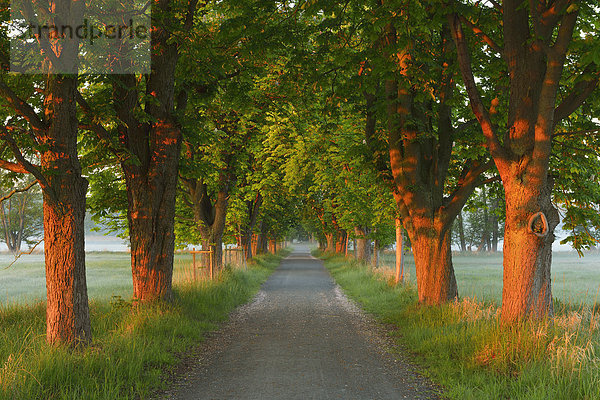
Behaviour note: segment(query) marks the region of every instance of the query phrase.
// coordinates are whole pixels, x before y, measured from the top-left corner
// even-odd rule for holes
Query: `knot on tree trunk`
[[[532,233],[538,237],[544,237],[548,235],[549,231],[549,226],[548,221],[544,213],[540,211],[534,214],[529,218],[528,223],[528,232]]]

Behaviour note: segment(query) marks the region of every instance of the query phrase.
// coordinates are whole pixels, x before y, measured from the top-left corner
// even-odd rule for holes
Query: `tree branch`
[[[474,34],[480,38],[491,48],[502,56],[503,56],[504,50],[491,38],[480,29],[477,25],[470,21],[464,16],[459,16],[460,20],[468,26],[472,30]]]
[[[487,142],[487,146],[494,159],[498,158],[503,160],[506,159],[506,153],[501,144],[494,129],[487,109],[484,107],[483,102],[475,82],[471,66],[471,58],[459,17],[456,14],[448,15],[448,21],[457,50],[459,65],[463,79],[470,101],[471,107],[481,127]]]
[[[551,48],[551,53],[556,57],[562,58],[564,54],[566,54],[568,47],[571,42],[575,25],[578,17],[578,11],[576,10],[566,14],[563,18],[560,25],[555,43]]]
[[[96,135],[102,140],[105,140],[112,144],[112,138],[109,132],[100,124],[95,122],[96,116],[91,108],[81,93],[77,89],[76,94],[76,100],[79,105],[84,113],[89,117],[92,122],[92,124],[88,127],[97,134]]]
[[[2,159],[0,159],[0,168],[8,170],[17,173],[27,174],[29,173],[21,164],[17,163],[10,162]]]
[[[445,203],[446,217],[451,220],[455,218],[463,207],[472,192],[477,185],[477,181],[480,175],[487,170],[492,167],[494,163],[491,160],[484,163],[476,161],[468,170],[466,168],[458,182],[456,190],[447,198]]]
[[[554,126],[556,126],[558,122],[566,118],[581,106],[593,92],[597,87],[600,81],[600,71],[595,74],[594,79],[579,81],[575,86],[571,92],[561,103],[555,110],[554,115]],[[582,74],[590,73],[589,67]]]
[[[28,122],[34,130],[44,131],[47,129],[47,125],[42,121],[31,105],[30,105],[19,97],[11,88],[7,86],[2,77],[0,77],[0,94],[10,105],[10,106]]]
[[[0,203],[1,203],[6,200],[7,200],[17,193],[22,193],[27,191],[32,188],[35,184],[39,184],[37,180],[34,180],[24,188],[20,189],[14,189],[6,195],[0,198]]]
[[[50,186],[42,173],[40,167],[36,166],[31,163],[24,157],[9,131],[8,131],[7,127],[0,127],[0,139],[2,139],[6,142],[13,153],[17,161],[27,172],[32,174],[39,182],[40,186],[44,189],[50,189]]]

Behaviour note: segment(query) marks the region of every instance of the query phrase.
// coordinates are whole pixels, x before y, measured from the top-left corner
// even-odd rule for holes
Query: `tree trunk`
[[[404,245],[403,240],[403,229],[400,217],[395,219],[396,225],[396,265],[395,282],[398,283],[403,281],[404,276],[404,253],[403,249]]]
[[[243,240],[245,252],[245,256],[247,260],[251,259],[253,255],[252,246],[252,235],[254,227],[256,223],[260,208],[262,204],[263,198],[259,191],[253,201],[246,201],[249,221],[244,231],[244,236]]]
[[[368,237],[368,229],[364,227],[356,227],[354,228],[356,239],[356,245],[355,249],[356,259],[362,261],[367,264],[369,263],[371,254],[370,253],[370,241]]]
[[[551,203],[551,189],[554,182],[549,178],[543,190],[537,191],[530,185],[525,185],[518,180],[505,184],[506,206],[506,228],[504,240],[504,262],[502,311],[502,321],[511,323],[519,320],[526,316],[540,318],[553,313],[551,285],[551,272],[552,244],[554,240],[554,230],[559,221],[558,213]],[[545,236],[539,238],[535,233],[544,234],[541,218],[534,218],[532,222],[533,230],[530,230],[530,220],[537,210],[543,212],[547,220],[547,232]]]
[[[10,224],[10,203],[11,199],[9,199],[9,209],[5,214],[4,203],[0,203],[0,220],[1,218],[4,234],[4,240],[7,246],[10,253],[15,254],[14,249],[12,245],[12,240],[11,233],[9,228]]]
[[[257,249],[259,254],[263,254],[267,252],[268,248],[268,228],[267,224],[263,221],[261,221],[261,225],[260,232],[258,239]]]
[[[215,272],[221,270],[223,266],[223,245],[222,238],[224,229],[215,225],[210,227],[200,226],[199,228],[202,238],[202,249],[212,251],[212,257],[210,258],[212,261],[212,270]],[[224,222],[222,226],[224,227]]]
[[[44,240],[47,299],[47,342],[52,343],[67,343],[73,345],[80,343],[89,343],[91,339],[91,331],[85,270],[84,225],[86,195],[88,183],[82,176],[77,153],[77,127],[75,97],[77,86],[77,78],[72,76],[49,75],[46,89],[48,94],[44,102],[47,119],[50,123],[43,145],[40,161],[41,168],[47,182],[41,185],[43,194]]]
[[[466,252],[467,250],[465,237],[464,228],[464,224],[462,214],[462,210],[458,215],[457,221],[458,223],[459,238],[460,242],[460,247],[462,252]]]
[[[177,41],[173,41],[172,34],[155,16],[169,15],[172,5],[170,1],[157,2],[152,14],[153,29],[151,33],[152,47],[150,74],[146,75],[145,84],[140,86],[137,75],[129,74],[116,77],[113,84],[113,101],[119,123],[117,127],[120,143],[126,147],[132,156],[121,162],[125,177],[128,200],[128,218],[130,234],[131,256],[134,296],[137,301],[145,302],[172,298],[172,276],[174,253],[174,232],[175,202],[178,178],[178,169],[182,135],[178,124],[175,120],[174,87],[175,71],[179,55]],[[144,110],[144,118],[140,119],[138,110]],[[140,93],[139,88],[144,87],[145,93]]]
[[[491,252],[497,252],[498,241],[499,235],[499,228],[497,211],[498,207],[498,199],[494,198],[491,203],[492,206],[491,223],[492,236],[491,241]]]
[[[213,202],[208,192],[207,186],[202,179],[190,179],[181,177],[181,181],[185,188],[187,197],[192,207],[195,222],[202,239],[203,250],[213,250],[212,263],[212,267],[213,271],[219,271],[223,265],[223,259],[222,240],[225,228],[229,194],[228,184],[224,184],[222,189],[216,193],[216,198]],[[228,181],[224,175],[220,177],[222,181]]]
[[[578,17],[578,8],[564,4],[554,18],[545,19],[532,30],[530,22],[555,11],[556,4],[539,3],[537,8],[524,7],[519,0],[503,1],[503,53],[509,77],[508,104],[506,134],[497,131],[478,89],[472,69],[470,50],[465,38],[460,18],[456,15],[448,15],[460,63],[460,68],[473,112],[480,124],[489,150],[500,174],[504,186],[506,203],[506,220],[504,236],[504,276],[502,318],[503,323],[512,323],[530,317],[539,318],[552,313],[551,282],[550,278],[551,246],[554,239],[554,229],[558,221],[558,215],[551,203],[552,180],[548,175],[554,130],[557,124],[576,110],[597,86],[597,77],[585,83],[587,89],[564,96],[562,102],[556,105],[564,67]],[[548,222],[539,227],[543,214]]]
[[[326,233],[325,235],[327,243],[325,251],[328,252],[334,252],[335,250],[335,238],[333,233]]]
[[[257,255],[259,250],[258,244],[259,240],[259,234],[257,233],[253,233],[251,237],[251,248],[253,255]]]
[[[336,253],[341,254],[345,254],[346,252],[347,236],[348,236],[346,231],[342,229],[337,230],[336,246]]]
[[[130,234],[131,256],[134,296],[137,301],[145,302],[163,299],[168,300],[172,299],[172,274],[174,254],[174,218],[176,183],[175,169],[168,172],[163,170],[162,174],[152,175],[137,174],[125,167],[128,197],[128,217]]]
[[[269,252],[273,254],[275,254],[277,251],[277,240],[273,238],[270,238],[269,241]]]
[[[23,235],[25,226],[25,212],[28,199],[28,195],[26,191],[22,197],[18,216],[19,218],[19,226],[17,232],[15,243],[15,255],[21,254],[20,253],[23,239]]]
[[[379,250],[380,252],[379,244],[378,240],[375,240],[374,243],[373,247],[373,251],[372,264],[374,268],[378,268],[379,266]]]
[[[414,229],[407,229],[411,240],[415,263],[419,302],[427,304],[438,305],[458,297],[458,291],[452,263],[451,244],[451,238],[449,226],[444,226],[440,221],[433,221],[429,218],[414,221]]]

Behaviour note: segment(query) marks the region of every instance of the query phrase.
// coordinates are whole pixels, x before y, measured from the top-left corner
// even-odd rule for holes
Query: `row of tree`
[[[86,208],[98,219],[129,238],[135,300],[142,302],[171,299],[174,246],[200,243],[215,250],[214,267],[221,268],[223,241],[242,245],[248,257],[295,229],[311,232],[327,249],[344,253],[349,237],[356,240],[358,258],[369,260],[371,249],[393,242],[396,229],[405,229],[415,258],[419,301],[435,305],[458,297],[451,250],[454,235],[460,245],[495,250],[504,224],[504,282],[502,320],[511,322],[552,313],[550,277],[551,246],[559,216],[554,201],[564,212],[570,240],[580,249],[595,243],[590,229],[581,228],[600,225],[596,121],[591,117],[599,104],[599,76],[597,7],[592,0],[508,1],[481,4],[468,1],[324,1],[229,1],[211,2],[159,0],[152,4],[151,70],[148,74],[93,75],[53,73],[52,65],[77,51],[72,42],[56,42],[47,57],[48,75],[1,75],[0,88],[5,124],[0,130],[0,166],[15,173],[33,175],[43,192],[44,236],[47,287],[47,337],[49,342],[88,343],[91,339],[86,283],[83,222]],[[82,11],[70,0],[36,3],[37,13],[58,24],[60,15],[75,15]],[[464,205],[477,211],[466,225],[460,215]],[[482,225],[480,237],[470,237],[467,228]],[[479,200],[468,201],[476,190]]]
[[[507,323],[552,314],[550,269],[555,226],[560,222],[556,203],[564,213],[570,241],[580,250],[594,243],[591,227],[598,225],[598,166],[597,145],[598,121],[593,118],[598,99],[599,62],[596,18],[598,6],[587,1],[531,1],[509,0],[484,4],[467,2],[347,2],[335,5],[324,2],[311,2],[307,9],[316,8],[319,16],[315,23],[314,55],[323,57],[319,66],[331,79],[319,86],[319,93],[331,89],[326,101],[339,104],[336,112],[343,114],[337,126],[361,113],[364,147],[374,172],[395,198],[397,214],[409,236],[416,264],[419,301],[436,305],[458,296],[451,254],[452,232],[458,231],[460,246],[467,247],[460,211],[478,186],[500,182],[503,191],[491,198],[504,200],[479,209],[484,229],[477,247],[493,249],[499,238],[500,225],[496,215],[504,218],[504,275],[502,320]],[[343,188],[333,192],[320,190],[326,212],[316,215],[322,220],[320,230],[327,239],[333,234],[340,240],[353,225],[356,238],[363,237],[373,225],[339,224],[343,217]],[[338,182],[347,167],[337,161]],[[365,206],[368,215],[375,215]]]

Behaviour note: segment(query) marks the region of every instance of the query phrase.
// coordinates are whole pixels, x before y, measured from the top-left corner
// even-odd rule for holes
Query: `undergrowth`
[[[588,307],[556,303],[554,319],[535,322],[527,322],[510,327],[499,324],[500,310],[493,302],[485,303],[466,298],[438,307],[418,305],[416,288],[407,284],[395,285],[390,274],[380,274],[354,260],[349,260],[339,256],[323,255],[326,266],[340,286],[368,312],[376,316],[381,322],[394,326],[393,334],[396,340],[415,355],[417,362],[423,366],[425,374],[444,387],[444,395],[456,399],[600,399],[600,337],[598,332],[600,316]]]
[[[249,300],[280,262],[281,255],[268,255],[257,256],[246,271],[226,269],[215,281],[187,282],[174,288],[175,299],[172,303],[137,306],[121,298],[115,298],[111,301],[89,303],[94,341],[89,347],[73,350],[48,345],[45,341],[45,303],[30,306],[11,306],[0,308],[0,399],[111,399],[146,399],[162,387],[164,379],[179,362],[179,356],[199,342],[206,332],[216,329],[218,323],[224,321],[235,307]]]

